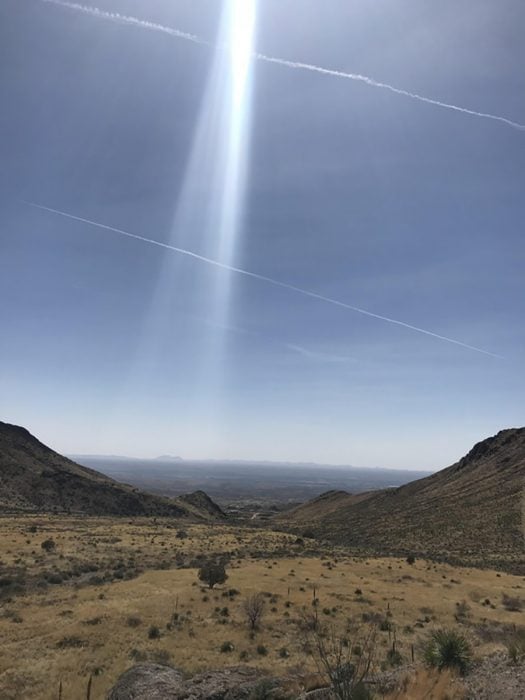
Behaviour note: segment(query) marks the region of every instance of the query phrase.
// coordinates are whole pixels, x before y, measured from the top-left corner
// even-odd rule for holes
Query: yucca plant
[[[458,632],[452,629],[437,629],[432,632],[424,648],[424,659],[430,666],[440,669],[450,668],[457,669],[463,676],[468,670],[472,661],[470,645],[465,637]]]

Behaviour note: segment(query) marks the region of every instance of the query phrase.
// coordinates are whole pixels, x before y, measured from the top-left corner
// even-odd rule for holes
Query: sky
[[[41,0],[2,0],[0,11],[0,420],[23,425],[58,452],[153,456],[172,453],[187,458],[279,460],[436,470],[454,462],[478,441],[504,428],[524,425],[525,274],[524,213],[525,131],[504,121],[431,104],[358,80],[255,58],[256,54],[362,76],[451,105],[525,124],[525,6],[521,0],[323,0],[258,0],[253,21],[247,14],[248,0],[96,0],[97,14]],[[167,27],[201,38],[198,42],[167,32]],[[76,219],[27,205],[27,201],[80,218]],[[143,22],[109,20],[111,11]]]

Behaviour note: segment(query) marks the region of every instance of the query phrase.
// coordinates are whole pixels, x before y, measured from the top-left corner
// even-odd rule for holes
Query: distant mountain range
[[[467,560],[479,565],[502,566],[525,574],[525,428],[506,429],[475,445],[469,453],[453,465],[427,477],[393,489],[385,489],[353,495],[343,491],[328,492],[299,507],[278,516],[276,521],[299,532],[308,529],[318,536],[367,552],[426,555],[447,560]]]
[[[22,427],[0,422],[0,511],[29,511],[82,513],[92,515],[148,515],[180,517],[207,520],[225,517],[221,510],[206,494],[198,492],[172,499],[150,494],[128,485],[120,483],[92,469],[81,466],[57,453],[39,441]]]
[[[332,467],[325,465],[290,463],[181,460],[173,461],[163,461],[159,459],[132,459],[124,457],[76,456],[75,461],[103,473],[116,480],[131,484],[145,491],[162,495],[174,496],[199,489],[204,491],[220,504],[226,508],[253,507],[256,511],[304,502],[326,491],[335,489],[359,492],[399,486],[417,478],[427,476],[429,472],[402,470],[391,470],[378,468]]]
[[[167,463],[178,462],[190,465],[194,464],[199,465],[205,464],[209,465],[252,466],[257,467],[262,465],[269,468],[274,467],[278,468],[283,467],[291,468],[296,467],[302,469],[327,468],[335,470],[378,470],[395,473],[411,471],[399,468],[371,467],[359,467],[351,465],[305,462],[261,460],[223,459],[218,458],[188,459],[179,456],[169,455],[162,455],[155,457],[131,457],[123,455],[83,454],[71,453],[66,456],[74,461],[91,460],[119,461],[129,463],[134,463],[162,462]],[[414,474],[429,473],[432,470],[416,470]]]

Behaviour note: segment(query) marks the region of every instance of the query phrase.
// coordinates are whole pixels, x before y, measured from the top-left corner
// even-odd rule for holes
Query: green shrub
[[[466,638],[461,634],[451,629],[439,629],[432,632],[424,648],[424,659],[431,666],[441,670],[445,668],[456,668],[462,675],[467,672],[471,664],[471,651],[470,646]]]
[[[148,631],[148,638],[151,639],[156,639],[160,638],[161,635],[159,627],[155,625],[151,625]]]
[[[211,562],[207,562],[199,569],[198,574],[199,579],[208,585],[211,590],[215,585],[224,583],[228,577],[226,573],[224,565],[220,563]]]
[[[226,642],[223,642],[220,648],[220,652],[223,653],[229,653],[233,651],[234,647],[233,643],[229,641],[224,641]]]

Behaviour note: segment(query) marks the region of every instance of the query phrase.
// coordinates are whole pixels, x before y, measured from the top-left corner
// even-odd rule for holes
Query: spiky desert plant
[[[424,650],[424,659],[430,666],[440,669],[450,668],[457,669],[463,676],[468,670],[472,662],[470,645],[466,637],[455,630],[451,629],[438,629],[431,632],[430,636],[425,645]]]

